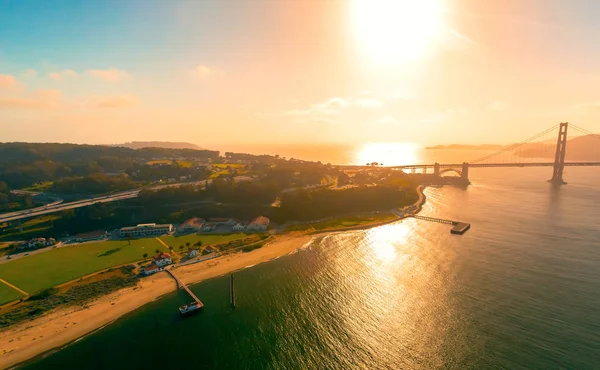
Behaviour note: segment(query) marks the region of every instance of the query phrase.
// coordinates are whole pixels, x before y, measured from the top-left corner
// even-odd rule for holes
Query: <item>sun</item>
[[[395,64],[419,59],[432,49],[435,42],[440,36],[443,26],[442,0],[352,0],[352,17],[353,33],[360,49],[376,62]]]

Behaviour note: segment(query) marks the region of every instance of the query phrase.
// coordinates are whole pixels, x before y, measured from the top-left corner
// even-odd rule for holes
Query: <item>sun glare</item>
[[[410,143],[403,143],[393,142],[387,143],[374,143],[364,144],[357,153],[355,160],[355,164],[364,165],[371,163],[376,162],[385,166],[402,165],[415,163],[419,163],[417,152],[418,147],[414,144]]]
[[[443,23],[441,0],[353,0],[352,15],[354,35],[363,51],[376,62],[394,64],[418,59],[429,51],[440,34]]]

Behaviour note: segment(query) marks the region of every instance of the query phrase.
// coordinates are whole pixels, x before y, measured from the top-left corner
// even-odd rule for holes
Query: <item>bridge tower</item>
[[[436,162],[434,165],[434,175],[436,176],[440,176],[440,164]]]
[[[566,183],[563,179],[563,174],[567,142],[567,138],[568,122],[563,122],[565,123],[560,123],[559,133],[557,141],[556,151],[554,164],[553,169],[553,175],[549,182],[555,185],[561,185]]]
[[[467,162],[463,162],[462,166],[461,177],[464,182],[469,183],[469,177],[468,179],[469,173],[469,165]]]

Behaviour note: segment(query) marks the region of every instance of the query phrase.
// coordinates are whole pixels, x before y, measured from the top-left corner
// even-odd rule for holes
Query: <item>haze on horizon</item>
[[[594,131],[600,131],[600,53],[598,48],[600,3],[592,0],[510,0],[499,2],[468,0],[284,0],[232,0],[228,1],[178,0],[84,1],[0,0],[0,141],[63,142],[106,144],[133,141],[186,141],[208,148],[245,144],[363,144],[371,142],[410,142],[425,146],[443,144],[501,144],[514,142],[564,120]]]

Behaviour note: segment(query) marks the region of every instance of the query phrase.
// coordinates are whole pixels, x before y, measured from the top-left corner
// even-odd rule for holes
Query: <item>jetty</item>
[[[172,270],[168,269],[164,269],[176,282],[179,288],[183,289],[193,298],[194,302],[180,308],[180,312],[183,314],[189,312],[198,310],[204,307],[202,302],[199,299],[188,287],[188,286],[175,275]]]
[[[449,220],[438,218],[413,214],[413,215],[408,216],[417,219],[445,224],[451,225],[453,226],[450,232],[454,234],[462,235],[471,228],[471,224],[458,221]]]
[[[232,273],[230,276],[230,303],[232,308],[235,308],[235,299],[234,280],[234,276]]]

